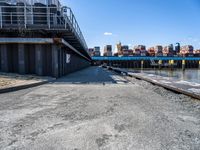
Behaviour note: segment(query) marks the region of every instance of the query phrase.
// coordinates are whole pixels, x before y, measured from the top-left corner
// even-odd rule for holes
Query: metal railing
[[[80,28],[76,19],[73,12],[72,12],[71,8],[65,6],[60,8],[55,6],[56,7],[42,6],[29,5],[19,6],[15,6],[11,5],[13,6],[0,6],[0,29],[7,28],[30,29],[32,28],[51,29],[59,30],[60,29],[65,29],[70,31],[73,32],[76,37],[85,49],[86,50],[88,49],[87,45]]]

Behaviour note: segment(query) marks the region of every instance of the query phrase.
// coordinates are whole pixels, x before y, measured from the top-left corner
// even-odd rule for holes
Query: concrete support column
[[[43,73],[43,68],[42,53],[42,45],[35,45],[35,71],[37,75],[41,75],[42,77]]]
[[[0,45],[1,59],[1,70],[4,72],[8,72],[9,71],[8,60],[8,52],[7,45],[3,44],[1,45]]]
[[[58,53],[59,55],[58,50],[59,50],[58,46],[53,44],[52,47],[52,75],[57,78],[58,76],[59,78],[59,70],[58,65],[59,67],[58,62]]]
[[[21,74],[25,74],[26,73],[25,64],[25,48],[24,44],[18,44],[18,58],[19,72]]]

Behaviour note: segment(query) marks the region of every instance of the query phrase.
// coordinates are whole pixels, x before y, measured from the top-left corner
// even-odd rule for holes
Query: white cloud
[[[112,36],[114,34],[110,32],[105,32],[104,35],[107,36]]]

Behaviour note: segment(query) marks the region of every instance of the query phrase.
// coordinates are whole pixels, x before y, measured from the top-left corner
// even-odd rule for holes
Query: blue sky
[[[100,46],[102,47],[107,44],[111,44],[114,45],[121,40],[122,44],[131,45],[144,44],[149,47],[158,44],[167,45],[172,43],[181,42],[182,45],[187,44],[193,44],[196,48],[200,48],[200,0],[61,0],[64,5],[71,7],[74,12],[89,47]]]

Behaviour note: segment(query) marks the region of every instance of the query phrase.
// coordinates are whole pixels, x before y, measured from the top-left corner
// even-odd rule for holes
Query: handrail
[[[58,7],[54,7],[44,6],[46,7],[41,6],[29,5],[19,6],[15,6],[11,5],[13,6],[0,6],[0,28],[4,28],[5,25],[15,25],[13,24],[20,26],[20,28],[24,27],[26,30],[26,28],[30,28],[30,25],[39,25],[37,24],[47,25],[50,29],[54,29],[54,28],[57,24],[59,28],[61,27],[65,29],[71,28],[69,29],[73,32],[84,48],[87,51],[88,48],[85,40],[78,23],[73,12],[70,7],[65,6],[61,8],[61,10],[60,11]]]

